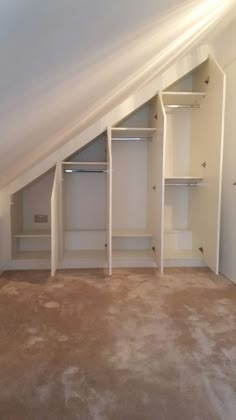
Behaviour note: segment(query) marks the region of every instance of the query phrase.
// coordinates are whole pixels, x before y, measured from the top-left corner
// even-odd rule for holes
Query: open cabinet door
[[[196,91],[206,91],[206,97],[202,102],[200,108],[193,112],[193,118],[192,133],[193,137],[192,152],[192,160],[193,176],[202,176],[203,180],[199,187],[196,187],[191,190],[191,224],[196,235],[196,241],[195,246],[200,249],[203,254],[203,259],[208,267],[217,275],[219,271],[219,252],[220,230],[221,193],[222,175],[223,144],[224,126],[225,94],[225,74],[215,61],[210,57],[207,63],[193,78],[193,89]]]
[[[163,274],[163,265],[164,219],[164,155],[166,131],[166,116],[161,94],[157,97],[155,125],[157,131],[153,138],[151,150],[152,181],[153,185],[152,200],[152,229],[153,247],[156,257],[157,264],[160,270],[160,273]]]
[[[107,182],[107,252],[108,268],[108,272],[111,277],[112,273],[112,162],[111,141],[111,129],[110,126],[107,130],[107,159],[108,163]]]
[[[56,167],[52,192],[51,199],[51,276],[54,277],[59,264],[60,246],[60,208],[60,171],[61,165],[58,163]]]

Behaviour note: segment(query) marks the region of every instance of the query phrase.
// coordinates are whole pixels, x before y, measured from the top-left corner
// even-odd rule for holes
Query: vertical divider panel
[[[108,163],[107,184],[107,247],[108,267],[108,271],[110,277],[112,274],[112,143],[112,138],[111,127],[107,127],[107,157]]]
[[[164,267],[163,259],[164,255],[163,249],[164,245],[164,190],[165,186],[164,177],[165,151],[166,127],[166,115],[161,94],[159,94],[157,98],[156,110],[157,110],[156,114],[157,118],[155,121],[156,133],[153,137],[152,146],[152,169],[153,191],[153,202],[152,225],[152,229],[153,245],[157,263],[162,276]]]
[[[60,189],[60,184],[61,180],[60,173],[60,164],[58,163],[56,167],[52,192],[51,199],[51,276],[54,277],[59,264],[60,246]]]
[[[192,162],[193,174],[197,173],[201,173],[203,178],[202,184],[191,191],[191,223],[193,231],[196,234],[198,242],[195,247],[202,248],[204,261],[217,275],[219,271],[219,252],[220,230],[221,192],[224,125],[225,93],[225,73],[213,59],[209,56],[208,66],[203,73],[199,72],[194,80],[195,86],[199,90],[205,87],[206,93],[206,97],[202,102],[200,108],[193,113],[193,121]]]

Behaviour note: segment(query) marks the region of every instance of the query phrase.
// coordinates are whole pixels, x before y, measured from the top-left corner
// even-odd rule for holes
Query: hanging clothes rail
[[[109,170],[93,169],[65,169],[64,172],[67,173],[107,173],[108,171]]]

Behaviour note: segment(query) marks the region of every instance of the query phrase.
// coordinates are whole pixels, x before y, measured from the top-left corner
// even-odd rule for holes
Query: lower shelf
[[[51,256],[51,252],[49,251],[19,251],[14,255],[13,260],[50,260]]]
[[[201,267],[205,266],[205,264],[203,260],[202,255],[199,250],[184,250],[166,249],[164,252],[164,266],[167,267]]]

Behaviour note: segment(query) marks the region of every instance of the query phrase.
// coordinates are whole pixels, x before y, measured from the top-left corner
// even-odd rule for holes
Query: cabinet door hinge
[[[199,251],[202,253],[204,253],[204,251],[203,247],[199,247]]]
[[[209,75],[205,80],[204,83],[208,85],[210,80],[210,79]]]
[[[158,115],[156,114],[155,113],[154,117],[157,121],[158,118]]]

